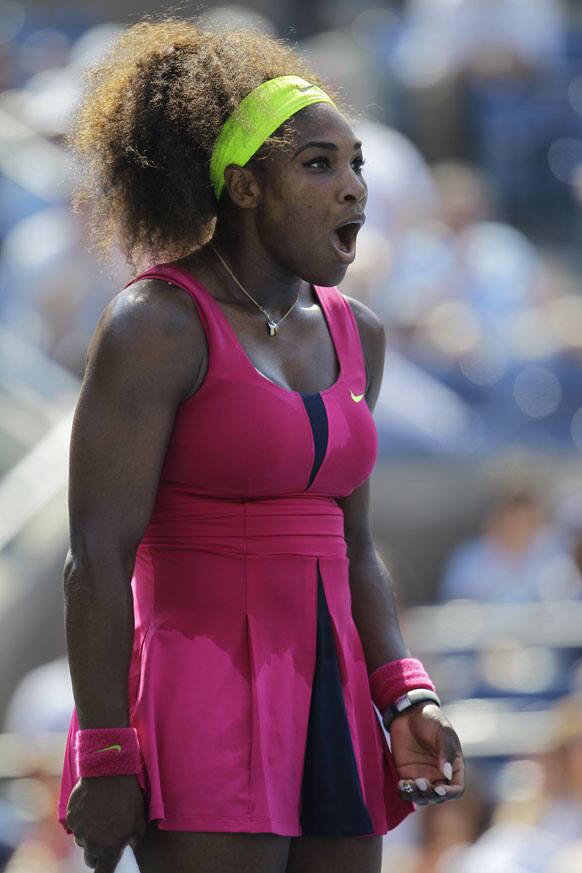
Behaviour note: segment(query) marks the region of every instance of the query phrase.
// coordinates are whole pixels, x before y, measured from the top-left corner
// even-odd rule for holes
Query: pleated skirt
[[[129,680],[130,721],[139,734],[144,770],[139,779],[147,799],[148,817],[164,830],[271,833],[287,836],[361,836],[381,834],[396,826],[414,807],[398,797],[393,761],[371,700],[362,645],[352,618],[348,561],[343,530],[343,513],[332,498],[300,496],[238,503],[201,498],[188,503],[188,517],[153,519],[138,551],[133,580],[135,633]],[[66,747],[57,817],[65,828],[66,804],[78,777],[73,747],[78,721],[73,710]]]

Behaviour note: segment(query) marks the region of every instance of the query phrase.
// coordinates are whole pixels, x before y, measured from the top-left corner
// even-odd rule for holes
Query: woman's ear
[[[233,203],[241,208],[248,209],[256,208],[260,201],[260,187],[254,170],[249,166],[242,167],[235,164],[231,164],[226,167],[224,172],[225,184],[225,188],[228,192]]]

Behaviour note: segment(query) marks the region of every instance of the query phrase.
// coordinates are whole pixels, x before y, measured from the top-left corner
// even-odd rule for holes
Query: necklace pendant
[[[267,324],[269,331],[269,335],[274,337],[277,333],[277,323],[271,320],[272,319],[267,319]]]

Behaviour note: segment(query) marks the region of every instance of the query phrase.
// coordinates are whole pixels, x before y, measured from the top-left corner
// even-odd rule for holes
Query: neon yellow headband
[[[210,178],[218,201],[224,187],[224,170],[230,164],[244,166],[278,127],[285,121],[304,107],[319,102],[335,105],[331,98],[320,88],[297,76],[282,76],[264,82],[247,95],[223,125],[213,148],[210,164]]]

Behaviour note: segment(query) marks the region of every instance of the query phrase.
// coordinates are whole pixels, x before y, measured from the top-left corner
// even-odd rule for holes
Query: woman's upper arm
[[[160,473],[178,405],[189,392],[204,349],[204,336],[193,307],[177,291],[152,280],[137,283],[116,296],[104,312],[89,347],[86,371],[73,422],[70,449],[69,505],[72,556],[108,549],[121,550],[124,555],[132,556],[142,537],[150,517],[158,485]]]
[[[380,393],[383,375],[385,352],[385,332],[381,321],[372,310],[360,301],[346,296],[346,299],[351,307],[357,322],[367,371],[366,399],[369,409],[373,411]],[[349,554],[353,557],[359,552],[373,545],[370,521],[369,499],[370,491],[369,479],[367,479],[348,496],[337,501],[344,513],[344,531]]]

